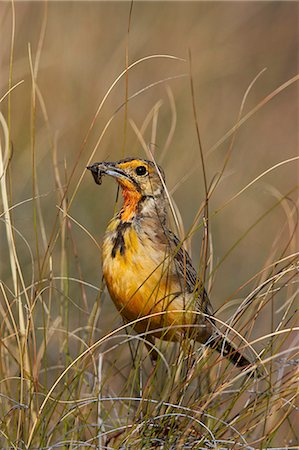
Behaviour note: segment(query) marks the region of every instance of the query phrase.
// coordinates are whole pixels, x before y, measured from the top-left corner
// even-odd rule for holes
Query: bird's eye
[[[147,172],[147,170],[145,166],[138,166],[135,170],[136,174],[139,176],[145,175]]]

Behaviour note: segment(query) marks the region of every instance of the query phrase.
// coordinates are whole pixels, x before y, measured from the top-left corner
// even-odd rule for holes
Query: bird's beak
[[[109,175],[116,178],[122,178],[129,179],[128,175],[121,169],[120,169],[116,167],[116,163],[110,162],[98,162],[100,163],[95,163],[89,166],[87,166],[87,169],[91,171],[95,181],[97,184],[101,184],[103,175]]]

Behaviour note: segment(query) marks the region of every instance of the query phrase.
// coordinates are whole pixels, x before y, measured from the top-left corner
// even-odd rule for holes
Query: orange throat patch
[[[120,217],[123,222],[126,222],[132,219],[136,212],[138,207],[138,204],[142,196],[138,191],[126,188],[127,187],[122,187],[122,195],[124,200],[123,207],[122,206]]]

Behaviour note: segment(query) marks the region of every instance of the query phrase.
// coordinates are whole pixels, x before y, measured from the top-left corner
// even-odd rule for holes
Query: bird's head
[[[163,182],[165,178],[163,169],[155,165],[152,161],[134,158],[129,158],[114,162],[101,162],[95,163],[87,167],[91,171],[96,183],[101,185],[102,175],[109,175],[115,178],[121,187],[124,200],[125,217],[131,217],[136,211],[137,207],[141,200],[143,203],[151,199],[157,200],[164,199],[164,189]]]
[[[165,179],[164,173],[162,168],[158,166],[158,170],[153,162],[147,160],[132,158],[128,158],[115,162],[103,162],[95,163],[87,167],[91,171],[95,181],[97,184],[101,184],[102,176],[105,175],[109,175],[116,178],[123,191],[129,191],[133,193],[139,194],[143,197],[147,196],[151,196],[155,197],[160,195],[164,191],[163,186],[162,179]]]

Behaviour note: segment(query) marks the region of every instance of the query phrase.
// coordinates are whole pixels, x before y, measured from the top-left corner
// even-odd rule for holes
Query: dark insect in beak
[[[96,163],[86,167],[88,168],[86,169],[90,170],[96,183],[99,185],[101,185],[102,181],[102,178],[105,173],[104,171],[100,170],[99,165]]]

